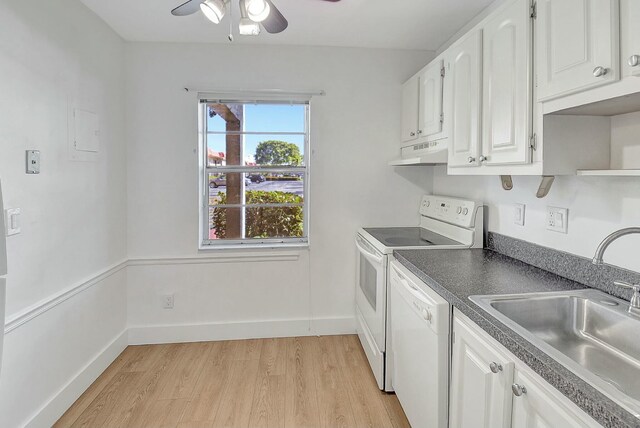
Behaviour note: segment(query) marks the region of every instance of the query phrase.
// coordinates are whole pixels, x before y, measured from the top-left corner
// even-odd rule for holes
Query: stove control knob
[[[469,212],[468,208],[464,208],[462,212],[463,215],[467,215]]]
[[[431,206],[430,205],[430,201],[428,200],[426,200],[424,205],[427,207]]]
[[[462,207],[458,206],[460,207],[457,207],[457,214],[461,214],[462,212]]]

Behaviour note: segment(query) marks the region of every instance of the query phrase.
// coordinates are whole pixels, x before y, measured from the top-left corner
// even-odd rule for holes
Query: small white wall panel
[[[97,114],[85,110],[75,109],[74,112],[74,117],[75,131],[74,144],[75,150],[79,151],[97,153],[99,150],[99,119]]]

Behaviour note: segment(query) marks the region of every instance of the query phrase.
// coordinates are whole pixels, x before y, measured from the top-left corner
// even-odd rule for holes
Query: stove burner
[[[365,228],[365,230],[384,245],[388,247],[426,247],[442,245],[454,246],[461,245],[460,243],[443,236],[424,228],[418,227],[392,227],[390,228]]]

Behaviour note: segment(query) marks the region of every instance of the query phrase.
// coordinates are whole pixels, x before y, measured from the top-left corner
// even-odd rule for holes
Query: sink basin
[[[505,295],[471,296],[472,301],[598,389],[640,418],[640,318],[627,312],[628,302],[610,296],[597,290],[590,289],[565,292],[557,292]]]

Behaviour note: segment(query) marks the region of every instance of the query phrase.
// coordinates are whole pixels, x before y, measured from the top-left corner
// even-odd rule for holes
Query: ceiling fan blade
[[[288,26],[288,22],[282,14],[276,7],[271,0],[264,0],[270,5],[271,11],[268,16],[265,20],[261,22],[266,31],[273,34],[283,32]]]
[[[172,15],[177,16],[184,16],[193,14],[200,10],[200,5],[202,2],[202,0],[189,0],[170,11]]]

